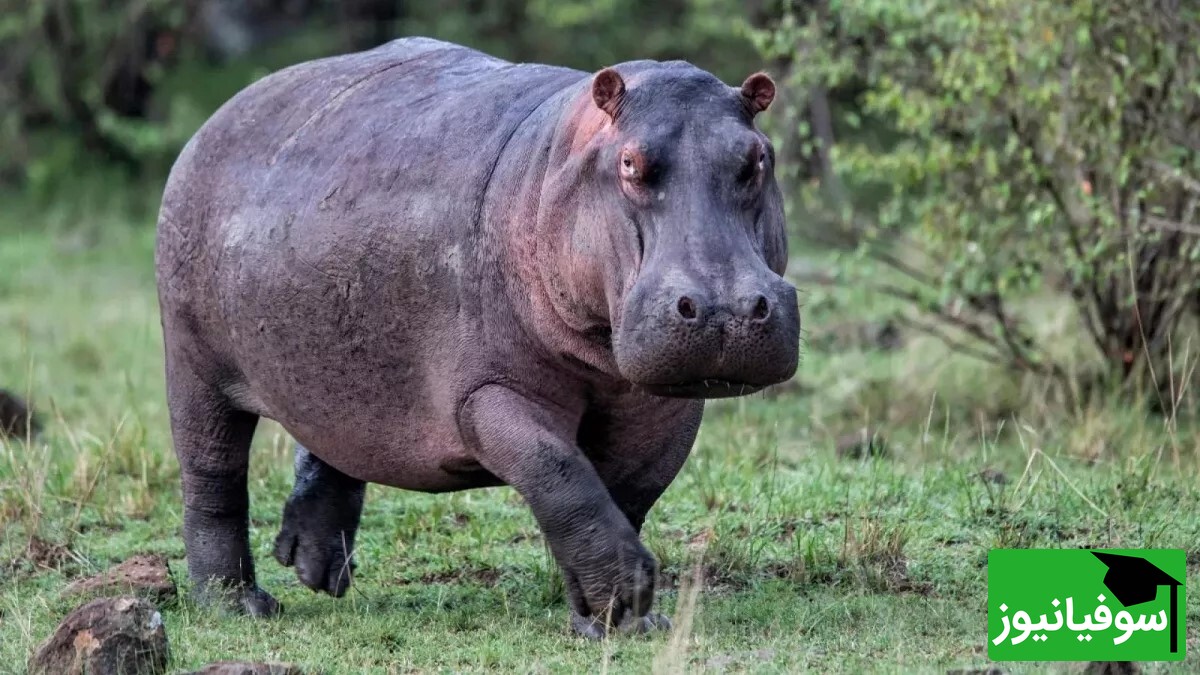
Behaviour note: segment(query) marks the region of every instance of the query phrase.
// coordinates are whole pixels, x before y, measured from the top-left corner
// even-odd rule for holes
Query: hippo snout
[[[619,368],[630,381],[657,395],[694,398],[718,398],[748,394],[791,378],[798,364],[800,320],[795,287],[775,274],[763,274],[746,278],[722,288],[685,277],[639,289],[636,285],[627,302],[627,310],[614,345]]]
[[[768,321],[771,316],[773,307],[778,304],[778,299],[772,300],[763,292],[753,292],[726,302],[709,298],[700,289],[691,289],[680,295],[675,304],[676,313],[685,324],[694,328],[699,327],[708,322],[721,322],[727,324],[731,321],[742,320],[760,324]],[[791,292],[793,298],[795,293],[793,288]]]

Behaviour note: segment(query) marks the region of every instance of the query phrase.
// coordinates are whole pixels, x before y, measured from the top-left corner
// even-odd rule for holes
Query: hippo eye
[[[751,181],[763,168],[763,163],[761,158],[756,161],[746,162],[742,167],[738,173],[738,181],[743,183]]]
[[[621,164],[621,177],[627,180],[634,180],[639,178],[640,174],[638,158],[634,156],[633,152],[629,150],[622,151],[620,162]]]
[[[740,169],[737,176],[738,181],[742,183],[749,183],[764,173],[767,159],[767,150],[760,145],[756,145],[747,156],[745,162]]]

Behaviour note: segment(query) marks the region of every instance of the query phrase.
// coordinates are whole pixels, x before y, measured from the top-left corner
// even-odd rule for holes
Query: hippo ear
[[[767,109],[775,97],[776,87],[772,79],[765,72],[759,72],[749,76],[741,86],[741,93],[754,115]]]
[[[592,84],[592,94],[595,104],[608,114],[610,118],[615,119],[618,108],[626,90],[624,81],[620,74],[611,68],[605,68],[594,76]]]

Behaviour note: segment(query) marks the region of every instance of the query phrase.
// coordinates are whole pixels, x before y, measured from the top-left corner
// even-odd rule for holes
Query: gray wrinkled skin
[[[287,502],[274,556],[311,588],[340,597],[351,583],[353,545],[367,481],[429,493],[510,484],[526,499],[565,575],[576,630],[597,638],[617,624],[643,629],[669,625],[651,610],[656,563],[638,539],[646,514],[680,469],[694,441],[706,398],[747,394],[794,375],[800,322],[794,289],[781,278],[786,258],[783,205],[772,172],[773,151],[752,120],[774,96],[774,85],[761,73],[732,88],[687,63],[630,62],[594,74],[540,65],[516,65],[461,47],[427,39],[403,39],[366,52],[305,63],[269,76],[232,98],[190,141],[171,172],[159,220],[156,262],[165,339],[169,408],[184,491],[184,534],[190,573],[202,595],[252,615],[273,615],[279,604],[257,585],[248,540],[247,452],[259,416],[279,421],[298,442],[295,490]]]

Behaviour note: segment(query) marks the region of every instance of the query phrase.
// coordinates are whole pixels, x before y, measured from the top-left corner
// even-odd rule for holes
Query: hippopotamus
[[[787,256],[784,203],[774,175],[774,150],[754,121],[772,103],[776,85],[762,72],[733,87],[688,62],[630,61],[592,73],[548,65],[516,64],[440,40],[407,37],[367,51],[310,61],[269,75],[233,96],[188,141],[169,174],[157,223],[156,262],[171,431],[181,471],[184,539],[190,577],[200,598],[256,617],[276,614],[281,605],[257,584],[249,539],[247,458],[258,419],[273,419],[295,439],[295,488],[286,502],[273,556],[311,589],[342,597],[352,579],[354,544],[368,482],[429,493],[509,485],[527,502],[563,575],[574,630],[598,638],[615,627],[653,628],[668,625],[652,608],[657,563],[638,537],[649,510],[680,471],[697,435],[706,399],[747,395],[793,377],[798,363],[800,320],[795,288],[783,277]]]

